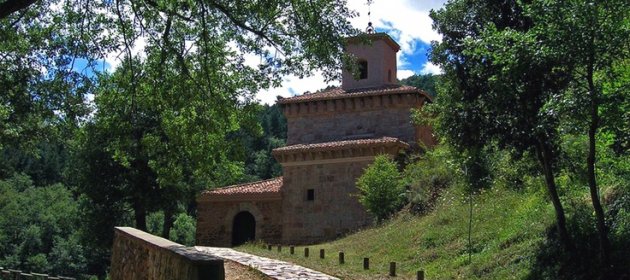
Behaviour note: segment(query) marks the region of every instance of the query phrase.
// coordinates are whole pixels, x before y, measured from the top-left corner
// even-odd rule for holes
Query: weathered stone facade
[[[370,224],[372,220],[357,199],[356,179],[363,173],[363,169],[379,154],[387,154],[394,155],[408,147],[405,143],[394,138],[381,138],[379,139],[339,141],[317,144],[297,145],[276,149],[273,154],[282,165],[285,179],[282,190],[284,215],[282,241],[286,244],[304,244],[333,239],[352,231]]]
[[[350,93],[337,89],[338,93],[335,99],[318,100],[314,98],[302,100],[289,99],[280,101],[283,107],[283,111],[287,119],[288,130],[287,135],[287,145],[317,143],[344,140],[365,139],[384,137],[394,137],[413,145],[420,137],[421,127],[412,124],[410,109],[421,107],[427,96],[420,95],[414,87],[396,86],[389,88],[367,89],[356,96]]]
[[[272,243],[295,244],[306,244],[333,239],[370,224],[372,219],[357,199],[356,180],[377,155],[385,154],[393,157],[410,148],[422,145],[431,146],[435,144],[430,128],[413,125],[410,111],[431,100],[426,93],[416,88],[396,84],[396,53],[400,47],[386,34],[371,34],[366,38],[372,45],[363,45],[364,40],[349,38],[347,50],[356,56],[363,65],[364,79],[354,80],[353,76],[344,71],[342,87],[278,100],[287,119],[288,129],[287,146],[273,150],[273,155],[283,167],[283,177],[270,180],[228,187],[204,192],[198,198],[198,214],[197,243],[201,245],[224,246],[234,245],[235,231],[241,230],[234,225],[253,226],[241,219],[242,213],[253,216],[255,227],[255,237]]]
[[[234,218],[238,213],[245,212],[250,213],[255,219],[255,234],[258,239],[263,239],[267,242],[280,244],[282,232],[282,203],[280,189],[282,185],[282,177],[275,179],[251,183],[204,192],[197,200],[198,204],[197,232],[196,234],[197,244],[215,246],[228,246],[233,245]]]

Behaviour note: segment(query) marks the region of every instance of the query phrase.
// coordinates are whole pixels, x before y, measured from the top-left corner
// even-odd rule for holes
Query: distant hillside
[[[404,85],[414,86],[423,90],[430,94],[433,98],[437,95],[436,88],[436,81],[439,77],[439,75],[425,74],[427,75],[414,75],[404,79],[400,80],[400,83]]]

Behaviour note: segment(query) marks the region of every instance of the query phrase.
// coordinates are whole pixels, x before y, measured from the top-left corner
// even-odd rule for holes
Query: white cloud
[[[430,62],[426,62],[423,66],[420,72],[422,74],[441,74],[443,73],[441,68],[438,66]]]
[[[400,80],[407,78],[414,75],[415,73],[414,71],[410,70],[397,70],[397,78]]]
[[[434,40],[441,41],[441,36],[436,31],[432,30],[432,21],[429,16],[430,9],[440,7],[445,1],[427,1],[409,0],[395,1],[375,0],[371,6],[371,19],[376,29],[395,29],[399,31],[399,35],[395,33],[390,34],[396,39],[401,46],[401,51],[405,54],[413,54],[416,47],[414,41],[419,40],[427,44]],[[368,10],[365,0],[348,0],[348,7],[359,12],[359,16],[350,20],[353,26],[363,29],[367,28],[368,18],[367,14]]]
[[[295,76],[288,76],[284,78],[281,87],[264,90],[259,91],[256,97],[262,104],[274,104],[277,96],[288,97],[295,95],[300,95],[308,91],[310,92],[314,92],[324,88],[329,85],[339,86],[339,82],[326,84],[322,73],[318,71],[312,76],[301,79]]]

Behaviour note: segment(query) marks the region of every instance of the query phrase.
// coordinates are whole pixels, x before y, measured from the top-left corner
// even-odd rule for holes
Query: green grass
[[[474,196],[472,236],[472,262],[468,263],[468,227],[469,207],[465,197],[454,192],[446,192],[434,211],[422,216],[416,216],[403,211],[396,217],[377,227],[366,229],[329,243],[310,245],[310,258],[304,258],[304,246],[296,247],[295,255],[290,255],[288,246],[284,246],[281,253],[275,247],[269,252],[264,244],[250,244],[237,248],[239,250],[295,263],[345,279],[387,279],[389,262],[393,261],[397,262],[397,279],[414,279],[416,271],[425,270],[426,279],[522,279],[527,277],[536,260],[538,250],[547,237],[547,228],[553,225],[553,213],[549,204],[540,194],[522,193],[505,190],[488,190]],[[346,265],[338,265],[338,251],[345,252]],[[370,257],[370,271],[363,270],[362,263],[364,257]],[[319,256],[319,249],[326,249],[326,258],[322,260]]]

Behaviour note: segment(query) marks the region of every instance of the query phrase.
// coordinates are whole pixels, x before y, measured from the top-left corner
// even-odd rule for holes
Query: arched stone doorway
[[[256,221],[254,217],[250,212],[246,211],[242,211],[235,215],[233,220],[232,231],[232,246],[236,246],[241,245],[249,241],[255,240],[256,225]]]

